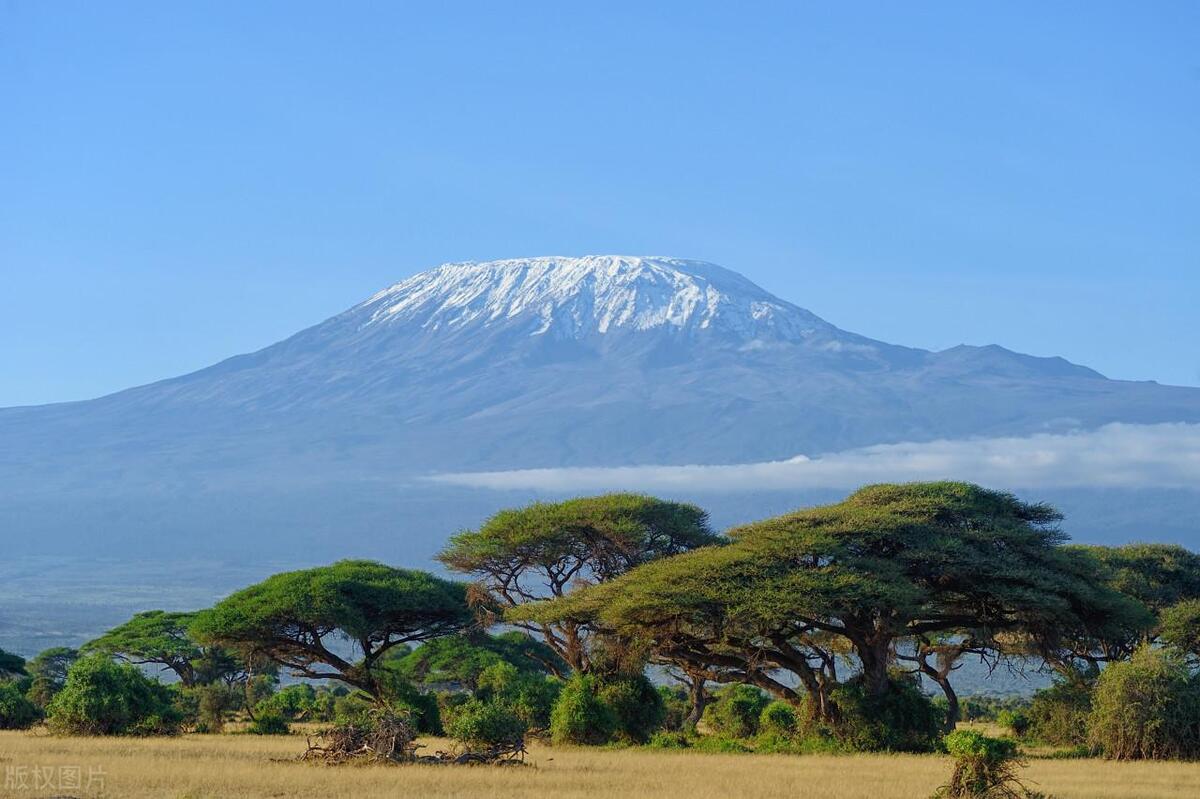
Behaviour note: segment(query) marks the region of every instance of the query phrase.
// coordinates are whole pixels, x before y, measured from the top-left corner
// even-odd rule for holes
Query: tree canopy
[[[0,649],[0,679],[7,679],[26,676],[26,661],[20,656]]]
[[[264,656],[302,677],[338,679],[379,699],[382,693],[376,670],[378,659],[395,646],[458,632],[470,626],[473,619],[465,599],[466,586],[419,571],[397,569],[372,561],[348,560],[322,567],[276,574],[260,583],[232,594],[212,608],[198,614],[191,629],[200,640],[225,646],[248,656]],[[356,647],[361,660],[330,645],[332,636],[342,636]]]
[[[384,661],[406,679],[418,685],[452,683],[472,691],[478,688],[480,675],[489,668],[499,663],[509,663],[519,672],[529,674],[545,674],[565,668],[553,650],[522,631],[511,631],[495,636],[479,633],[472,635],[450,635],[428,641],[411,651],[402,653],[400,657],[385,657]]]
[[[707,514],[696,506],[634,494],[620,493],[549,503],[538,502],[519,509],[499,511],[477,530],[456,533],[438,557],[448,568],[477,577],[486,601],[498,609],[511,608],[546,598],[565,596],[574,586],[605,582],[650,561],[723,541],[709,529]],[[589,671],[589,629],[569,619],[539,622],[514,617],[514,624],[536,634],[574,671]]]
[[[750,682],[796,704],[807,692],[813,712],[831,719],[837,714],[829,693],[838,683],[839,654],[849,652],[857,663],[868,696],[881,696],[891,689],[888,670],[899,642],[970,628],[1044,635],[1051,629],[1091,628],[1131,600],[1095,582],[1061,546],[1066,537],[1056,528],[1060,515],[1047,505],[1023,503],[1011,495],[963,483],[943,482],[868,486],[837,504],[803,510],[733,529],[729,546],[699,550],[646,564],[617,579],[552,601],[530,604],[510,611],[511,618],[539,623],[589,623],[623,637],[646,640],[664,658],[706,669],[713,680]],[[802,687],[794,690],[780,672],[790,672]]]
[[[190,686],[195,683],[195,663],[202,655],[202,649],[189,634],[188,628],[195,618],[195,613],[152,610],[135,614],[130,620],[111,629],[101,636],[84,645],[83,652],[97,652],[121,659],[135,665],[157,664],[175,673],[183,685]]]

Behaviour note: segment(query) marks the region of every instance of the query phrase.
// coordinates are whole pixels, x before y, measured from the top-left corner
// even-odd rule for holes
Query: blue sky
[[[1113,376],[1200,386],[1200,3],[677,3],[304,4],[44,3],[0,3],[0,405],[80,399],[202,367],[231,354],[256,349],[331,315],[415,271],[449,260],[609,252],[676,255],[717,261],[843,327],[888,341],[938,349],[966,342],[1069,357]]]

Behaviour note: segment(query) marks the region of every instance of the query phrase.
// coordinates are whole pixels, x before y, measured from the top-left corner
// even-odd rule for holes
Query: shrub
[[[470,750],[500,746],[509,746],[521,743],[527,730],[527,724],[509,708],[499,702],[471,699],[458,709],[447,731],[450,736],[464,744]]]
[[[386,704],[402,715],[406,715],[418,732],[435,735],[443,734],[443,726],[436,696],[432,694],[423,693],[412,683],[395,672],[384,670],[381,674],[382,694]]]
[[[295,720],[302,719],[311,714],[315,708],[316,693],[312,686],[306,683],[298,683],[282,688],[258,704],[256,708],[256,713],[272,710],[288,720]]]
[[[785,737],[789,737],[795,734],[799,728],[799,717],[794,707],[786,702],[776,700],[764,707],[759,717],[758,726],[760,733]]]
[[[644,743],[662,726],[666,711],[659,692],[647,678],[641,675],[612,679],[604,682],[599,691],[599,699],[611,708],[617,719],[617,736],[627,742]]]
[[[48,721],[52,729],[59,733],[93,735],[138,735],[171,734],[179,731],[181,715],[172,702],[173,692],[165,686],[148,678],[132,665],[115,663],[104,655],[97,654],[79,660],[71,667],[63,690],[54,697],[48,709]]]
[[[832,732],[844,746],[856,751],[928,752],[934,749],[938,740],[944,718],[927,695],[923,693],[913,679],[896,677],[891,678],[888,692],[878,698],[867,693],[861,677],[855,677],[832,691],[832,698],[842,716]]]
[[[651,748],[660,749],[670,749],[674,750],[691,748],[695,743],[695,738],[684,732],[675,730],[671,731],[660,731],[653,734],[646,745]]]
[[[751,738],[758,732],[759,716],[769,703],[767,697],[756,687],[749,685],[733,685],[718,691],[715,701],[705,709],[703,720],[708,728],[715,734],[733,738]]]
[[[971,730],[959,730],[946,735],[944,745],[948,753],[954,757],[954,768],[950,782],[939,790],[934,796],[950,799],[1001,799],[1037,796],[1030,793],[1017,777],[1016,770],[1021,764],[1016,745],[1012,740],[991,738]]]
[[[1014,736],[1021,737],[1028,731],[1030,724],[1029,718],[1024,711],[1006,709],[1000,711],[996,717],[996,721],[999,725],[1009,729]]]
[[[258,735],[287,735],[290,731],[289,724],[281,712],[273,708],[267,707],[258,712],[256,717],[247,729],[247,733]]]
[[[1110,664],[1098,677],[1088,722],[1089,742],[1107,758],[1121,760],[1144,759],[1192,759],[1200,757],[1200,679],[1191,675],[1184,660],[1176,653],[1143,647],[1128,661]]]
[[[522,671],[509,662],[500,662],[483,670],[479,675],[476,696],[483,699],[498,701],[506,705],[533,730],[546,730],[550,724],[552,710],[563,684],[559,680],[529,671]]]
[[[679,731],[683,729],[692,707],[686,691],[678,686],[661,686],[657,689],[663,704],[664,710],[663,729],[669,731]]]
[[[551,715],[551,736],[554,743],[594,745],[608,743],[618,730],[619,720],[613,710],[598,697],[598,682],[590,675],[575,675],[565,684],[554,705]]]
[[[20,691],[17,684],[10,682],[0,683],[0,729],[13,730],[26,729],[30,727],[40,719],[41,715],[39,708]]]
[[[1035,693],[1026,714],[1028,718],[1027,736],[1039,742],[1050,745],[1077,746],[1087,743],[1087,722],[1092,700],[1090,687],[1081,683],[1062,681]]]

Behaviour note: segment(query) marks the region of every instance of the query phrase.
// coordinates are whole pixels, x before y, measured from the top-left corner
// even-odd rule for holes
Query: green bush
[[[665,730],[654,733],[646,745],[651,748],[660,749],[670,749],[675,750],[691,748],[695,743],[695,737],[684,732],[676,730]]]
[[[447,731],[450,736],[462,743],[469,749],[489,748],[493,746],[518,744],[523,741],[527,728],[527,724],[508,707],[497,701],[486,701],[479,699],[471,699],[456,710],[453,720],[449,723]]]
[[[561,681],[535,672],[522,671],[509,662],[500,662],[483,670],[479,675],[476,696],[481,699],[499,701],[508,707],[525,722],[529,730],[546,730],[550,724],[552,709],[562,687]]]
[[[662,728],[667,731],[682,731],[692,707],[687,692],[679,686],[661,686],[657,689],[664,708],[664,716]]]
[[[290,728],[287,720],[280,711],[272,708],[265,708],[256,714],[256,718],[252,722],[247,729],[247,733],[258,735],[286,735],[290,733]]]
[[[102,735],[141,735],[170,734],[178,732],[183,717],[173,703],[173,690],[148,678],[132,665],[115,663],[104,655],[97,654],[78,660],[70,669],[63,689],[54,697],[48,708],[48,723],[54,731],[65,734]]]
[[[301,720],[312,714],[315,708],[316,692],[312,686],[306,683],[299,683],[284,687],[259,703],[256,708],[256,713],[274,711],[287,720]]]
[[[1091,707],[1092,696],[1090,687],[1080,683],[1062,681],[1035,693],[1026,714],[1028,719],[1027,736],[1041,743],[1059,746],[1083,746],[1087,739],[1087,722]]]
[[[758,727],[761,734],[789,737],[795,735],[800,727],[800,719],[795,708],[787,702],[776,700],[764,707],[759,717]]]
[[[650,681],[642,675],[615,678],[604,681],[599,691],[599,699],[611,708],[617,719],[617,737],[628,742],[643,744],[663,725],[666,711],[660,694]]]
[[[1028,716],[1024,711],[1005,709],[1000,711],[996,717],[996,721],[999,725],[1009,729],[1014,736],[1020,737],[1025,735],[1029,728],[1030,721]]]
[[[943,742],[946,750],[954,759],[954,767],[950,782],[939,790],[935,796],[951,799],[979,799],[1033,796],[1017,778],[1016,769],[1021,765],[1016,745],[1012,740],[991,738],[971,730],[958,730],[947,735]]]
[[[867,693],[861,677],[856,677],[835,689],[830,696],[842,716],[832,733],[846,747],[855,751],[878,751],[923,752],[932,751],[937,745],[944,716],[911,678],[894,677],[890,680],[889,689],[882,697],[874,697]]]
[[[609,742],[618,730],[620,722],[612,708],[600,699],[598,682],[590,675],[575,675],[565,684],[554,705],[551,715],[551,737],[555,744],[567,744],[599,745]]]
[[[1185,661],[1177,653],[1143,647],[1128,661],[1109,664],[1101,673],[1095,687],[1088,723],[1089,743],[1107,758],[1122,760],[1145,759],[1195,759],[1200,757],[1200,678],[1191,674]]]
[[[756,687],[749,685],[735,685],[723,688],[717,694],[715,700],[705,709],[703,720],[708,729],[720,736],[745,739],[750,738],[757,734],[760,714],[769,703],[768,698]]]
[[[38,707],[23,694],[16,683],[12,682],[0,683],[0,729],[11,730],[27,729],[37,722],[41,717],[41,713]]]
[[[441,735],[444,731],[436,696],[432,694],[423,693],[412,683],[396,672],[384,670],[380,675],[383,691],[383,697],[387,705],[403,715],[407,715],[417,732],[434,735]]]

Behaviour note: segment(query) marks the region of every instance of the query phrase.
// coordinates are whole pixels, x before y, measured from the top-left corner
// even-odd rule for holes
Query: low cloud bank
[[[1200,487],[1200,424],[1172,424],[1149,425],[1111,424],[1089,432],[877,445],[809,458],[802,455],[790,460],[726,465],[638,466],[633,467],[536,469],[432,475],[429,479],[440,483],[498,490],[536,490],[559,493],[612,490],[738,492],[816,488],[850,488],[873,482],[956,479],[1012,488],[1057,487]]]

